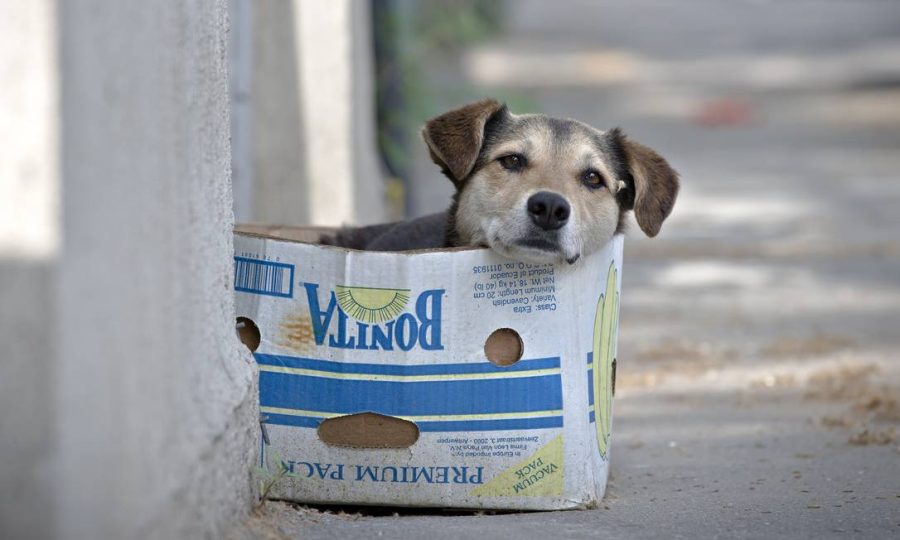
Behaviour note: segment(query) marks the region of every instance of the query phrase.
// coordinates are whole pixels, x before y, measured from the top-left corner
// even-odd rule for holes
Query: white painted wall
[[[55,2],[48,0],[36,0],[23,3],[12,0],[0,0],[0,50],[3,60],[0,64],[0,154],[0,256],[45,259],[54,256],[58,247],[58,223],[57,142],[55,128],[57,93],[55,21]]]
[[[5,151],[0,154],[0,192],[17,217],[3,221],[0,240],[0,538],[216,538],[248,508],[252,498],[250,473],[258,442],[255,376],[251,358],[235,337],[233,324],[230,157],[226,53],[226,0],[181,1],[53,0],[1,1],[0,9],[0,123]],[[61,227],[55,194],[62,190]]]
[[[55,360],[55,273],[60,241],[57,106],[57,48],[54,0],[0,0],[0,538],[46,538],[52,531],[53,508],[49,503],[54,485],[48,465],[53,455],[54,406],[52,389]]]

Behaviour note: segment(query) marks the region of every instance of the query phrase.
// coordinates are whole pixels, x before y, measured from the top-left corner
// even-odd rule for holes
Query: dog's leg
[[[446,228],[447,216],[446,212],[441,212],[398,223],[373,240],[367,245],[366,249],[372,251],[403,251],[421,249],[433,249],[447,247],[445,232]]]
[[[332,236],[323,235],[319,241],[323,244],[344,247],[354,249],[374,251],[399,251],[442,248],[447,246],[445,233],[447,218],[446,211],[406,221],[360,227],[342,229]]]
[[[329,245],[360,250],[365,250],[369,243],[397,225],[401,222],[391,222],[393,223],[380,224],[361,227],[349,227],[343,228],[332,235],[325,234],[320,237],[320,243],[324,245]]]

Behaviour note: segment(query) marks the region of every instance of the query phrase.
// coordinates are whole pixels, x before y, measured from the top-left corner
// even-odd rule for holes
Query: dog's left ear
[[[506,109],[504,104],[492,99],[486,99],[462,107],[446,113],[427,121],[422,131],[422,136],[428,147],[432,159],[452,181],[458,187],[471,173],[480,152],[484,139],[485,125],[491,117]]]
[[[611,133],[612,138],[617,142],[624,153],[627,166],[633,180],[633,187],[626,181],[626,189],[619,192],[618,197],[624,210],[633,209],[637,223],[647,236],[654,237],[659,233],[662,224],[672,211],[679,189],[679,175],[662,157],[653,150],[629,139],[617,129]]]

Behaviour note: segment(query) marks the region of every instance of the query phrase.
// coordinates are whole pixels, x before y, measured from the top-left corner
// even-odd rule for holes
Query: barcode
[[[294,266],[289,264],[258,260],[239,257],[235,257],[235,272],[234,289],[238,291],[264,295],[268,295],[291,298],[293,297],[293,288]]]

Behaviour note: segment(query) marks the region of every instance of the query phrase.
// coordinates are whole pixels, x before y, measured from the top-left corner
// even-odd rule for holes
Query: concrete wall
[[[55,18],[51,1],[8,2],[0,3],[0,102],[4,152],[0,156],[3,203],[26,210],[0,233],[0,356],[0,536],[7,538],[186,538],[218,536],[248,508],[252,499],[250,473],[258,442],[255,376],[250,354],[238,342],[233,329],[230,157],[226,45],[227,23],[225,0],[157,0],[153,2],[110,0],[65,0]],[[57,225],[56,191],[62,186],[62,227]],[[33,227],[44,227],[48,234],[33,235]],[[58,87],[60,116],[54,115]]]
[[[249,97],[236,93],[234,104],[239,108],[247,104],[246,121],[235,134],[235,142],[247,141],[248,151],[236,145],[235,207],[239,220],[271,223],[332,225],[379,222],[385,219],[384,182],[375,142],[372,43],[368,2],[349,0],[269,0],[247,4],[247,0],[232,0],[235,12],[245,18],[235,26],[253,34],[251,39],[235,37],[245,48],[231,51],[236,76],[245,73],[250,80],[234,87],[249,89]]]

